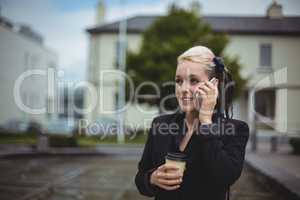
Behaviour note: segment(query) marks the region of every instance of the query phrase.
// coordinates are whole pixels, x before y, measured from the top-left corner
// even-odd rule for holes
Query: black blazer
[[[196,200],[224,200],[228,188],[240,177],[243,166],[246,145],[249,137],[249,130],[248,126],[245,122],[238,120],[221,118],[216,115],[213,116],[213,124],[209,126],[200,125],[193,135],[189,143],[186,148],[190,145],[191,151],[187,164],[187,168],[184,174],[183,181],[180,188],[174,191],[167,191],[150,184],[150,175],[156,168],[164,163],[166,155],[173,143],[174,138],[178,138],[181,132],[185,133],[184,124],[184,113],[175,113],[156,117],[153,120],[144,149],[141,159],[138,165],[138,171],[135,178],[135,182],[138,189],[141,194],[151,197],[155,196],[155,200],[174,200],[179,199]]]

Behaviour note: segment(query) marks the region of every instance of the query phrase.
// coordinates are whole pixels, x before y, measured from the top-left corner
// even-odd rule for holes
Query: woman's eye
[[[190,80],[191,84],[195,84],[199,83],[199,80],[197,79],[192,79]]]
[[[180,79],[175,79],[175,82],[178,84],[182,84],[182,80]]]

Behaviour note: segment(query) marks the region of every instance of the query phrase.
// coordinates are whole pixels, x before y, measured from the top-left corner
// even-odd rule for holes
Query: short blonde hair
[[[208,71],[212,71],[214,66],[213,59],[215,56],[215,54],[208,48],[204,46],[195,46],[187,50],[179,56],[178,55],[177,62],[179,63],[185,60],[197,63],[202,64],[202,66],[206,68]]]

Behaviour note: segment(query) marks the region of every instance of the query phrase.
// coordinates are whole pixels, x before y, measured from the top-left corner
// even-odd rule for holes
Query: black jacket
[[[221,118],[216,115],[213,116],[213,124],[209,126],[202,125],[195,131],[186,148],[190,148],[189,158],[180,189],[173,191],[167,191],[150,184],[150,175],[156,168],[164,163],[167,152],[171,150],[174,139],[180,137],[180,134],[185,131],[184,113],[175,113],[157,117],[153,120],[144,149],[142,157],[138,165],[138,171],[135,178],[136,185],[141,194],[151,197],[155,196],[155,200],[174,200],[179,199],[194,200],[224,200],[228,188],[240,177],[243,166],[246,145],[249,137],[249,129],[247,124],[242,121],[231,119],[225,119]]]

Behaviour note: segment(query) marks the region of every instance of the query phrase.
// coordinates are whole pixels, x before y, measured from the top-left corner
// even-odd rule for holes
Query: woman
[[[249,135],[249,130],[248,125],[244,122],[230,118],[228,114],[232,96],[233,88],[231,77],[221,61],[217,59],[211,50],[206,47],[201,46],[197,46],[188,50],[178,57],[178,62],[175,79],[176,85],[176,97],[181,111],[175,113],[157,117],[153,120],[143,154],[138,166],[138,171],[135,178],[136,185],[141,194],[152,197],[154,195],[156,200],[225,200],[226,194],[230,186],[240,177],[243,166],[246,145]],[[187,156],[186,167],[184,174],[180,174],[176,167],[165,164],[165,157],[168,152],[179,152],[183,153]]]

